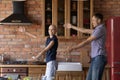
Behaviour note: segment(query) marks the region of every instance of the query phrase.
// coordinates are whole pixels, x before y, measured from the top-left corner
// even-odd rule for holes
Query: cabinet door
[[[54,80],[69,80],[69,74],[65,72],[57,72],[56,75],[56,79]]]
[[[68,37],[66,38],[73,37],[81,37],[79,38],[83,37],[87,36],[87,37],[90,35],[86,34],[82,34],[81,32],[71,29],[67,29],[62,26],[66,23],[70,23],[75,26],[83,28],[90,29],[91,27],[90,21],[92,14],[93,8],[92,10],[93,6],[93,0],[45,0],[44,3],[45,8],[42,10],[44,10],[43,17],[44,15],[43,23],[44,35],[46,36],[50,35],[48,33],[48,28],[50,24],[53,24],[57,26],[57,35],[60,37]]]
[[[75,71],[77,72],[70,72],[69,77],[70,75],[70,79],[68,80],[83,80],[83,72],[79,72]]]
[[[65,0],[58,0],[57,3],[57,24],[56,24],[58,29],[56,30],[58,30],[57,33],[58,36],[64,36],[65,35],[65,31],[63,26],[65,22]]]
[[[82,1],[76,0],[69,0],[69,5],[68,3],[69,9],[68,8],[69,13],[69,17],[66,19],[69,19],[68,22],[75,26],[79,28],[80,26],[80,28],[91,29],[92,27],[90,23],[92,22],[90,21],[93,13],[92,10],[93,12],[93,7],[92,3],[93,5],[93,0],[80,0]],[[79,38],[88,37],[90,34],[81,33],[81,32],[71,29],[70,29],[69,33],[68,33],[70,37],[78,37]]]
[[[75,13],[77,17],[76,22],[76,24],[72,24],[78,27],[87,29],[91,29],[92,27],[90,23],[92,22],[90,21],[93,13],[92,12],[93,8],[92,10],[93,6],[91,5],[93,4],[92,0],[86,0],[84,1],[76,1],[77,2],[76,5],[77,5],[77,9],[76,14],[74,11],[74,15]],[[84,37],[88,37],[90,34],[88,34],[76,32],[78,37],[82,37],[80,38]],[[71,19],[72,19],[71,23],[75,22],[74,21],[74,17],[71,15]],[[75,2],[74,0],[70,0],[72,1],[71,5],[73,5],[74,1]],[[72,15],[73,12],[71,12]]]
[[[54,1],[50,0],[45,0],[44,4],[45,8],[44,12],[45,10],[44,16],[45,14],[44,19],[45,17],[44,21],[45,20],[43,24],[44,24],[44,28],[42,28],[46,31],[44,31],[44,35],[47,36],[49,35],[48,32],[49,25],[53,24],[52,23],[52,17],[53,19],[52,14],[53,14],[52,9],[53,11],[52,6],[52,2]]]
[[[92,28],[90,26],[90,22],[91,14],[90,16],[91,12],[90,10],[91,4],[90,5],[91,1],[90,3],[91,0],[86,0],[88,1],[84,1],[83,4],[83,28],[88,29]],[[89,34],[85,34],[84,32],[83,36],[89,36]]]
[[[78,21],[78,13],[79,15],[78,11],[78,7],[79,9],[78,4],[79,4],[78,1],[74,0],[70,0],[70,23],[75,26],[79,26],[77,25]],[[73,29],[70,29],[70,36],[77,36],[77,31]],[[81,10],[81,12],[82,12],[82,11]]]
[[[29,75],[29,76],[33,77],[37,77],[38,78],[39,77],[40,79],[42,75],[45,75],[45,68],[42,67],[38,68],[34,67],[36,68],[32,67],[34,68],[29,68],[29,73],[28,71]]]
[[[83,80],[83,72],[71,71],[60,71],[58,72],[57,72],[56,76],[56,80]]]
[[[60,36],[64,36],[65,35],[65,31],[63,25],[64,25],[65,17],[65,0],[45,0],[44,4],[45,8],[45,14],[44,12],[45,17],[44,15],[45,20],[43,24],[45,24],[42,26],[45,26],[44,31],[45,29],[44,35],[46,36],[50,35],[48,33],[48,29],[49,25],[54,24],[57,28],[57,35]]]

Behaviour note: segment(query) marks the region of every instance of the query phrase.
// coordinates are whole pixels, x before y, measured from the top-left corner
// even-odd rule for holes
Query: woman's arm
[[[38,38],[36,36],[30,33],[25,30],[25,27],[19,27],[18,30],[19,31],[24,33],[29,36],[33,38]]]
[[[36,36],[28,32],[25,32],[25,35],[26,33],[29,37],[30,36],[34,38],[38,38]]]
[[[43,50],[39,53],[38,54],[35,58],[36,61],[40,56],[46,52],[54,45],[54,41],[52,40]]]
[[[92,34],[93,30],[91,29],[89,29],[79,28],[68,23],[69,24],[65,24],[64,27],[73,29],[81,32],[84,33]]]

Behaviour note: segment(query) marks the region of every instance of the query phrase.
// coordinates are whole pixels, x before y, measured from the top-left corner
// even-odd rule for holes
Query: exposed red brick
[[[15,32],[15,30],[20,26],[6,26],[0,25],[0,53],[3,53],[12,55],[12,58],[31,58],[32,55],[35,55],[45,47],[45,45],[46,37],[43,37],[42,31],[43,31],[41,27],[42,27],[42,19],[40,18],[44,17],[42,15],[42,8],[44,8],[43,4],[42,3],[43,0],[27,0],[25,3],[25,11],[26,15],[33,23],[33,24],[29,26],[25,26],[27,31],[35,35],[40,38],[34,39],[31,37],[20,32]],[[101,12],[105,16],[105,20],[112,16],[120,16],[120,1],[118,0],[94,0],[94,11],[97,12]],[[65,61],[65,52],[64,52],[68,46],[73,46],[84,40],[85,39],[79,39],[75,37],[74,37],[70,39],[60,38],[59,39],[59,44],[57,58],[58,61]],[[12,7],[12,1],[10,0],[2,0],[0,3],[0,20],[4,19],[5,18],[11,14],[13,12]],[[89,45],[81,49],[77,50],[75,50],[75,55],[73,51],[73,53],[71,53],[70,57],[72,57],[71,61],[79,61],[80,59],[80,57],[79,52],[81,55],[82,51],[89,51]]]
[[[112,16],[117,16],[115,15],[120,16],[120,12],[119,14],[120,10],[120,7],[119,9],[120,5],[118,4],[120,4],[119,0],[101,0],[103,1],[99,0],[94,0],[94,8],[95,10],[93,11],[98,12],[104,13],[103,14],[105,18],[105,20]]]

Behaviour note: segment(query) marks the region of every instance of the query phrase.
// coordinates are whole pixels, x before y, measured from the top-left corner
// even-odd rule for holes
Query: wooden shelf
[[[70,23],[74,22],[75,24],[75,26],[81,27],[85,28],[84,25],[84,19],[86,19],[86,18],[90,20],[91,20],[91,19],[93,12],[93,0],[83,1],[65,0],[44,0],[43,2],[43,6],[45,6],[45,8],[43,8],[43,17],[42,26],[44,31],[43,32],[43,36],[47,36],[49,35],[45,33],[49,31],[45,31],[48,30],[44,28],[47,28],[48,26],[46,27],[46,14],[49,14],[50,12],[51,18],[51,24],[53,24],[57,26],[58,30],[60,30],[59,24],[63,23],[62,24],[62,25],[66,23]],[[65,38],[69,38],[73,36],[74,35],[71,35],[75,33],[78,38],[81,38],[86,37],[85,35],[77,31],[72,30],[70,29],[62,28],[62,30],[61,28],[62,32],[58,31],[57,35],[62,37]],[[90,23],[87,23],[87,26],[90,26],[86,28],[91,28],[92,28],[91,23],[91,21],[88,22]],[[52,10],[46,10],[47,4],[49,4],[51,9]],[[71,16],[74,16],[75,14],[76,18]]]

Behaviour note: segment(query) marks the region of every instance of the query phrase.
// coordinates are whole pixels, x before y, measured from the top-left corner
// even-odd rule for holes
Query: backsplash
[[[41,3],[42,5],[42,0],[28,0],[30,1],[26,1],[26,7],[25,5],[26,13],[27,15],[30,20],[32,20],[33,24],[29,26],[22,26],[26,28],[26,32],[27,31],[37,36],[39,38],[35,39],[29,36],[24,33],[19,32],[17,31],[18,27],[22,27],[20,26],[8,26],[0,25],[0,54],[4,54],[5,55],[12,60],[13,59],[29,59],[33,56],[37,55],[37,53],[41,51],[45,46],[46,37],[43,36],[43,30],[41,28],[42,23],[41,19],[42,15],[41,14],[43,5],[42,7]],[[78,50],[71,53],[67,54],[64,52],[65,50],[68,46],[72,46],[77,44],[79,40],[75,39],[69,40],[70,39],[66,39],[62,38],[64,39],[59,39],[59,45],[57,53],[57,60],[60,61],[80,61],[80,51],[78,51]],[[0,20],[4,19],[6,17],[12,13],[13,12],[12,7],[12,1],[10,0],[4,0],[0,2]],[[45,55],[41,56],[44,57],[44,56]],[[42,61],[44,59],[43,57]],[[73,42],[74,41],[76,42]]]
[[[0,54],[2,54],[6,55],[11,59],[29,59],[33,56],[37,55],[37,53],[41,51],[45,46],[46,37],[42,37],[38,31],[40,31],[40,27],[36,28],[31,26],[27,27],[26,26],[26,30],[35,35],[39,37],[36,39],[32,38],[29,36],[24,34],[24,33],[19,32],[15,31],[19,28],[18,27],[12,26],[6,27],[8,26],[1,26],[0,33],[1,33],[0,36]],[[80,53],[83,53],[79,51],[81,50],[72,51],[74,52],[68,54],[63,51],[65,51],[67,47],[77,45],[79,41],[83,41],[79,39],[78,40],[76,39],[64,39],[64,38],[62,39],[58,38],[59,42],[59,43],[57,58],[58,61],[80,61]],[[74,41],[76,42],[73,42]]]
[[[27,27],[26,26],[26,30],[35,35],[39,37],[36,39],[32,38],[29,36],[24,34],[24,33],[19,32],[15,31],[19,28],[18,27],[12,26],[6,27],[8,26],[1,26],[0,33],[1,33],[0,36],[0,54],[4,54],[9,56],[12,59],[29,59],[33,56],[37,55],[37,53],[41,51],[45,46],[46,37],[42,37],[38,31],[41,31],[37,29],[40,29],[40,27],[36,28],[31,26]],[[80,51],[84,50],[84,48],[80,50],[73,51],[73,52],[68,54],[63,51],[65,51],[67,47],[73,46],[79,44],[77,43],[83,40],[81,39],[82,40],[78,39],[64,39],[58,38],[59,42],[59,44],[57,58],[58,61],[80,61],[80,53],[83,53]],[[87,49],[85,48],[86,52],[88,49],[88,47]],[[85,46],[87,47],[89,46]],[[74,41],[76,42],[73,42]]]
[[[29,32],[36,35],[37,36],[39,36],[39,39],[34,39],[28,36],[23,33],[16,31],[20,26],[8,26],[0,25],[0,54],[10,55],[8,56],[12,59],[20,58],[25,59],[27,58],[28,59],[32,57],[32,56],[37,54],[44,46],[43,47],[45,39],[44,37],[41,37],[42,32],[41,27],[41,7],[43,7],[39,5],[41,5],[41,0],[35,1],[37,0],[33,1],[35,0],[28,0],[30,1],[26,1],[25,4],[26,4],[25,7],[26,12],[27,16],[31,21],[32,19],[33,24],[29,26],[24,26],[28,32]],[[1,20],[8,16],[13,12],[12,7],[12,1],[10,0],[4,0],[0,2],[0,20]],[[30,6],[32,7],[29,7]]]

